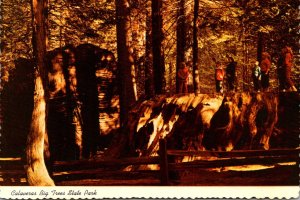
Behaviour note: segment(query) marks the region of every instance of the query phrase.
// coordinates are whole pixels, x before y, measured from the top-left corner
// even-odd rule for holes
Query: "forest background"
[[[237,91],[252,89],[251,68],[257,59],[259,60],[261,51],[266,51],[271,54],[273,63],[271,71],[271,89],[277,91],[276,61],[283,45],[287,44],[293,47],[295,55],[295,67],[293,71],[294,78],[299,77],[299,2],[292,0],[224,0],[179,0],[175,1],[163,0],[131,0],[125,0],[124,2],[128,22],[127,45],[133,60],[132,76],[135,84],[135,96],[136,100],[145,96],[148,92],[144,82],[149,79],[148,74],[153,62],[154,78],[162,79],[160,86],[162,90],[153,92],[174,94],[176,90],[176,72],[179,63],[183,61],[192,63],[190,67],[191,75],[189,82],[190,92],[197,91],[203,93],[209,93],[214,91],[214,59],[225,64],[228,62],[228,57],[233,57],[238,64],[237,71]],[[84,43],[90,43],[113,52],[117,58],[116,5],[122,1],[105,0],[49,0],[48,15],[48,50],[50,50],[68,45],[76,45]],[[1,84],[1,88],[8,82],[10,73],[14,70],[14,61],[19,57],[32,58],[32,23],[31,0],[7,0],[1,2]],[[157,33],[161,57],[158,63],[153,61],[152,47],[158,41],[150,36]],[[193,76],[199,75],[196,79],[198,88],[193,88]],[[158,26],[153,27],[153,19],[159,22]],[[196,47],[197,49],[196,55],[193,55]],[[156,13],[156,18],[150,14]],[[158,67],[162,70],[154,70]]]

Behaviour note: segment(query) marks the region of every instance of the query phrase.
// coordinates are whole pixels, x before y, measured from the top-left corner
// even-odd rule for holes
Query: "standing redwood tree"
[[[145,57],[145,93],[147,98],[151,98],[152,97],[155,95],[154,87],[153,72],[153,62],[152,41],[152,32],[151,25],[152,21],[151,17],[151,13],[146,10],[146,38]]]
[[[176,91],[178,94],[179,90],[179,84],[177,73],[179,69],[181,63],[185,61],[185,56],[186,40],[186,36],[185,25],[186,21],[185,12],[185,0],[179,0],[179,4],[177,18],[177,37],[176,35],[177,41],[177,46],[176,69]]]
[[[198,60],[198,32],[197,21],[199,13],[199,0],[194,0],[194,10],[193,27],[193,80],[194,92],[196,93],[200,93],[199,82],[199,77]]]
[[[130,26],[129,5],[129,0],[115,0],[117,25],[116,27],[117,31],[117,38],[118,72],[119,89],[120,99],[120,125],[121,129],[119,133],[111,143],[109,148],[104,152],[104,157],[114,158],[118,158],[122,155],[123,151],[126,147],[128,140],[128,128],[126,125],[130,123],[128,123],[130,107],[135,103],[134,87],[131,73],[134,73],[130,67],[135,63],[131,54],[130,56],[129,48],[130,34],[129,30]]]
[[[161,8],[162,10],[162,0],[152,0],[152,40],[153,65],[154,85],[155,93],[158,94],[162,94],[164,93],[165,86],[164,71],[165,73],[164,61],[164,57],[162,49],[163,34],[162,27],[162,21],[163,23]]]
[[[26,151],[27,155],[27,178],[29,185],[44,186],[53,186],[54,184],[53,180],[50,177],[47,170],[44,159],[44,150],[45,140],[47,136],[46,133],[46,104],[45,95],[47,91],[47,87],[46,54],[47,30],[47,20],[48,4],[47,0],[32,0],[32,16],[33,38],[32,42],[33,44],[33,51],[34,57],[36,61],[35,85],[34,100],[34,105],[33,109],[32,120],[28,137],[27,142],[27,147]]]
[[[128,119],[128,115],[130,107],[135,101],[134,88],[133,89],[132,71],[131,67],[134,62],[132,55],[130,55],[129,51],[130,31],[129,33],[130,23],[129,8],[129,4],[128,0],[115,0],[116,9],[117,29],[117,45],[119,81],[120,95],[120,117],[121,127],[126,123]]]

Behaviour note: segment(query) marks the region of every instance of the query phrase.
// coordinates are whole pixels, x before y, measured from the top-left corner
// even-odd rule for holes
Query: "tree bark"
[[[180,0],[179,3],[178,13],[177,20],[177,49],[176,68],[176,91],[178,94],[179,90],[179,84],[177,73],[179,69],[181,63],[185,61],[185,54],[186,42],[185,23],[186,19],[185,18],[185,7],[184,9],[185,4],[185,0]]]
[[[130,55],[128,42],[130,37],[129,32],[130,23],[129,14],[129,2],[126,0],[115,0],[116,9],[117,29],[117,43],[118,65],[119,73],[118,71],[120,91],[120,122],[122,127],[128,118],[128,114],[130,107],[135,101],[134,89],[133,87],[132,72],[131,68],[134,62],[133,57]]]
[[[163,32],[162,31],[162,15],[161,11],[162,7],[162,0],[152,0],[152,37],[153,57],[153,67],[154,81],[154,85],[155,93],[158,94],[163,94],[165,91],[165,82],[164,75],[165,71],[164,62],[164,57],[162,49]]]
[[[37,65],[35,77],[35,86],[34,105],[31,125],[27,141],[27,147],[26,151],[27,155],[27,177],[29,185],[44,186],[53,186],[54,184],[53,180],[50,177],[47,170],[44,159],[44,150],[46,135],[46,107],[45,92],[47,92],[47,84],[46,59],[47,25],[47,0],[32,0],[32,9],[33,43],[33,50],[34,56],[36,60]]]
[[[194,11],[193,28],[193,80],[194,92],[196,93],[200,93],[199,82],[200,81],[199,78],[198,59],[198,34],[197,21],[199,13],[198,14],[199,6],[199,0],[194,0]]]
[[[147,98],[149,98],[153,97],[155,93],[154,89],[153,70],[153,64],[152,60],[153,56],[152,48],[152,37],[151,24],[152,22],[150,12],[147,11],[146,18],[146,40],[145,67],[145,93]]]
[[[142,51],[140,47],[140,42],[141,44],[142,40],[139,36],[139,18],[138,20],[139,12],[138,8],[139,6],[139,0],[135,0],[137,1],[130,2],[130,11],[129,16],[130,22],[129,20],[130,26],[128,35],[128,41],[130,45],[130,53],[132,56],[133,60],[133,64],[131,65],[132,69],[132,76],[133,84],[135,99],[137,100],[139,95],[138,94],[138,78],[139,78],[141,74],[141,70],[139,65],[137,61],[139,60],[139,53]]]
[[[44,142],[46,135],[46,102],[44,96],[44,91],[41,76],[37,76],[35,82],[35,88],[34,107],[32,117],[32,121],[27,141],[27,151],[26,149],[27,157],[27,178],[29,185],[38,186],[54,186],[54,182],[50,177],[45,164],[44,157],[44,147],[45,143]]]
[[[271,148],[296,148],[299,142],[297,120],[296,116],[298,112],[299,95],[290,93],[289,94],[281,93],[277,94],[269,93],[228,93],[223,96],[212,94],[199,94],[195,95],[191,94],[184,96],[180,95],[168,96],[160,96],[136,105],[135,109],[130,113],[132,119],[127,126],[133,127],[128,129],[130,135],[129,140],[129,145],[132,149],[132,152],[139,152],[140,156],[156,155],[157,151],[159,138],[166,138],[168,142],[168,149],[191,150],[198,151],[205,150],[220,150],[224,151],[254,149],[260,150],[262,149],[267,150]],[[279,129],[283,133],[278,133]]]
[[[262,56],[262,52],[266,51],[265,50],[265,46],[264,35],[262,32],[258,32],[257,48],[257,59],[260,63],[261,62]]]

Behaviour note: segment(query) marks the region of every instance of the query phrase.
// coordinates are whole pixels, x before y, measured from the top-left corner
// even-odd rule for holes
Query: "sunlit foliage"
[[[212,89],[213,81],[212,75],[214,63],[212,57],[226,64],[228,56],[233,56],[241,70],[245,65],[248,70],[256,60],[258,33],[263,33],[265,38],[265,49],[271,53],[272,58],[276,58],[281,47],[287,41],[297,53],[299,46],[299,2],[294,0],[199,0],[199,16],[197,21],[198,31],[199,62],[201,92],[207,92]],[[49,50],[69,44],[77,45],[83,43],[91,43],[110,50],[116,53],[116,30],[115,5],[113,0],[49,0],[49,37],[48,46]],[[30,0],[4,0],[1,5],[2,14],[1,23],[1,80],[8,81],[9,73],[14,67],[13,61],[19,57],[32,58],[31,36],[32,37],[31,25]],[[145,63],[146,30],[151,24],[151,0],[129,1],[130,29],[130,48],[134,56],[138,96],[144,95]],[[174,1],[164,0],[162,12],[163,20],[163,48],[165,61],[166,92],[175,93],[176,57],[176,28],[179,16],[177,14],[179,0]],[[187,62],[192,60],[192,42],[193,0],[185,0],[186,38],[185,56]],[[242,84],[246,81],[249,85],[249,77],[243,79],[241,71],[238,71],[239,89],[243,89]]]

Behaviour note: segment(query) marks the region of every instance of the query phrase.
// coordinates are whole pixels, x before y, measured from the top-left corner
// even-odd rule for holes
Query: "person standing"
[[[188,68],[184,62],[183,61],[180,65],[180,69],[179,69],[177,74],[179,83],[178,86],[179,84],[179,91],[177,92],[182,93],[188,93],[188,82],[189,72]]]
[[[223,93],[223,83],[225,72],[221,63],[219,62],[217,62],[215,72],[216,89],[216,93],[217,92]]]
[[[229,57],[229,63],[226,68],[226,75],[228,84],[228,88],[230,92],[231,91],[234,90],[235,86],[235,76],[236,66],[237,64],[232,57]]]
[[[254,87],[254,90],[259,92],[260,91],[260,87],[262,86],[260,86],[261,74],[261,70],[259,64],[258,60],[257,62],[256,60],[254,67],[252,69],[252,75]]]
[[[260,65],[261,71],[261,85],[263,90],[266,91],[268,90],[269,86],[269,74],[271,66],[271,57],[269,53],[267,52],[263,52],[262,55],[262,60]]]
[[[290,91],[296,92],[297,90],[295,86],[294,85],[293,81],[291,79],[291,69],[293,65],[293,53],[291,47],[285,46],[282,50],[281,54],[283,63],[283,67],[285,75],[284,74],[285,79],[285,83],[287,87],[287,90]]]
[[[278,84],[279,91],[285,92],[286,91],[285,74],[284,63],[284,59],[282,55],[283,54],[280,54],[277,61],[277,74],[278,82],[279,86]]]

